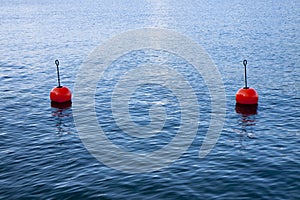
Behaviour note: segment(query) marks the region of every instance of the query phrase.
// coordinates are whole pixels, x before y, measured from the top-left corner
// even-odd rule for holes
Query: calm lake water
[[[300,0],[256,0],[252,1],[232,0],[195,1],[189,0],[174,1],[166,0],[160,1],[156,0],[76,1],[0,0],[0,183],[0,199],[85,199],[89,198],[108,199],[300,199],[300,93],[300,53]],[[54,60],[60,59],[62,85],[68,86],[72,91],[78,70],[86,58],[96,47],[114,36],[130,30],[149,27],[169,29],[187,36],[206,49],[220,71],[225,88],[226,98],[226,117],[224,126],[218,142],[208,156],[200,159],[198,153],[209,124],[211,110],[209,92],[201,76],[197,75],[190,79],[202,108],[200,112],[200,125],[196,136],[189,148],[180,158],[170,165],[157,171],[144,173],[130,174],[110,168],[93,157],[82,143],[74,122],[72,109],[58,109],[50,106],[49,91],[57,84]],[[129,141],[116,126],[110,110],[110,84],[104,84],[100,82],[95,97],[96,113],[110,140],[130,151],[144,152],[159,149],[172,139],[178,129],[180,118],[178,111],[178,102],[169,90],[150,86],[143,88],[136,92],[137,105],[132,102],[133,120],[141,124],[149,124],[149,103],[159,101],[161,97],[168,98],[170,105],[166,106],[167,119],[163,132],[170,135],[162,140],[158,137],[137,143]],[[256,89],[260,97],[257,111],[251,115],[235,110],[235,92],[244,85],[242,59],[248,59],[248,84]],[[136,53],[133,60],[130,54],[117,60],[115,65],[156,62],[163,60],[170,60],[177,66],[186,64],[166,53],[151,50]],[[118,66],[109,70],[115,76],[110,79],[114,85],[118,78]],[[144,94],[152,94],[150,99],[145,98]],[[121,137],[125,137],[127,143],[122,143]]]

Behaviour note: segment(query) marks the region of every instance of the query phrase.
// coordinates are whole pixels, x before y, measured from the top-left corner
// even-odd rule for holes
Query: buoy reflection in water
[[[256,139],[257,137],[256,133],[255,135],[256,118],[258,105],[256,104],[250,105],[236,104],[235,109],[236,112],[240,117],[238,121],[239,127],[240,125],[240,130],[238,131],[239,137],[239,142],[240,148],[241,150],[246,148],[245,143],[247,139]]]
[[[55,119],[56,124],[55,125],[57,128],[57,133],[59,136],[63,136],[62,135],[71,133],[73,132],[69,130],[70,128],[68,121],[73,121],[72,118],[72,111],[70,107],[71,106],[64,108],[58,108],[52,107],[52,115]]]

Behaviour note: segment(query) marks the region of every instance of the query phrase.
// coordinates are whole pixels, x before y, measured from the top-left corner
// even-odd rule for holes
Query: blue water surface
[[[299,199],[300,165],[300,93],[300,54],[300,2],[296,0],[255,0],[251,1],[233,0],[194,1],[190,0],[173,1],[139,0],[94,1],[22,0],[0,1],[0,175],[0,199],[85,199],[89,198],[108,199]],[[82,143],[73,120],[72,108],[62,109],[50,107],[49,91],[57,84],[54,60],[59,58],[62,84],[68,86],[72,91],[79,68],[89,54],[97,47],[112,37],[129,30],[149,27],[169,29],[187,36],[206,49],[220,71],[225,88],[226,98],[226,119],[220,138],[208,156],[200,159],[198,153],[209,124],[211,110],[209,92],[201,75],[194,74],[190,64],[165,52],[154,50],[142,50],[126,55],[115,62],[107,73],[114,75],[108,80],[100,80],[95,97],[95,108],[98,120],[102,123],[109,139],[127,151],[145,152],[157,150],[172,140],[180,126],[180,113],[178,100],[171,91],[158,85],[146,85],[134,94],[129,106],[133,121],[145,126],[150,122],[149,111],[151,103],[166,100],[167,119],[162,133],[164,137],[155,137],[145,140],[134,141],[120,130],[114,121],[110,106],[111,93],[121,72],[117,65],[135,66],[135,63],[158,64],[162,61],[176,67],[186,70],[186,76],[197,95],[200,107],[200,119],[198,132],[193,142],[186,152],[174,163],[158,171],[134,174],[127,173],[108,167],[92,156]],[[248,84],[256,89],[259,95],[259,103],[256,111],[248,113],[235,106],[235,92],[244,85],[242,59],[248,59]]]

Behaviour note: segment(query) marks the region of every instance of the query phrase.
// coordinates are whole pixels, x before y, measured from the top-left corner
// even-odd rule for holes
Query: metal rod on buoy
[[[65,86],[61,86],[60,80],[59,67],[59,61],[55,59],[55,63],[57,68],[57,74],[58,86],[54,88],[50,91],[50,95],[51,105],[52,107],[61,108],[71,107],[71,102],[72,94],[70,90]]]
[[[244,60],[243,63],[244,67],[244,71],[245,79],[244,77],[245,81],[245,85],[244,89],[248,89],[247,84],[247,74],[246,70],[247,60]]]
[[[55,63],[57,67],[57,71],[58,83],[58,87],[56,88],[61,88],[62,87],[60,83],[60,79],[59,68],[59,61],[57,60],[55,60]]]
[[[247,74],[246,70],[247,60],[244,60],[243,62],[245,73],[245,87],[239,89],[236,94],[236,102],[239,104],[250,105],[254,105],[258,103],[258,95],[254,88],[249,88],[247,85]]]

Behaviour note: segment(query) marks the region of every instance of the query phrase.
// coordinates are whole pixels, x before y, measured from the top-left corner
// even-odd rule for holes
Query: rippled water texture
[[[0,0],[0,184],[0,199],[82,199],[91,198],[114,199],[299,199],[300,165],[300,124],[300,97],[299,93],[300,73],[299,37],[300,5],[298,0],[276,1],[266,0],[244,1],[240,0],[188,1],[122,0],[112,1],[57,1],[18,0],[6,1]],[[166,52],[149,49],[132,52],[115,61],[107,70],[105,78],[98,82],[95,98],[95,108],[97,117],[108,138],[126,151],[137,152],[147,152],[159,149],[172,140],[179,128],[181,115],[178,100],[169,89],[155,85],[145,85],[136,91],[128,104],[134,122],[141,125],[150,124],[149,109],[151,104],[163,105],[167,114],[165,125],[160,134],[144,140],[135,140],[122,132],[116,124],[110,109],[110,95],[122,71],[141,63],[158,65],[166,63],[185,74],[197,96],[200,109],[200,119],[198,132],[190,147],[177,161],[159,171],[137,174],[130,174],[107,167],[92,156],[82,143],[74,123],[72,108],[58,109],[50,106],[49,93],[56,84],[55,58],[60,60],[61,78],[62,84],[73,90],[77,73],[81,65],[94,48],[116,35],[129,30],[148,27],[169,29],[187,36],[206,49],[216,64],[222,76],[226,94],[226,117],[224,127],[218,142],[208,156],[200,159],[198,153],[209,124],[211,109],[209,91],[201,75],[194,73],[193,68],[182,59]],[[257,110],[247,111],[235,106],[235,93],[243,84],[243,59],[248,59],[248,84],[256,89],[259,95],[259,102]]]

